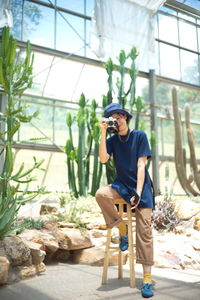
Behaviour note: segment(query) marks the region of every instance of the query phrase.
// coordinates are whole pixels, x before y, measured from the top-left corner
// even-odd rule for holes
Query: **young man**
[[[125,251],[128,247],[128,239],[126,225],[120,217],[112,200],[122,197],[126,201],[132,205],[132,209],[135,209],[136,219],[136,262],[142,264],[144,276],[141,292],[143,297],[153,297],[151,274],[151,267],[153,264],[153,242],[151,224],[151,218],[152,210],[155,206],[152,184],[146,165],[147,159],[151,157],[151,154],[148,141],[145,132],[138,130],[130,130],[128,124],[132,116],[117,103],[110,103],[105,109],[104,114],[105,118],[112,117],[117,120],[118,125],[117,132],[106,140],[106,135],[108,126],[105,119],[100,120],[100,124],[101,134],[99,148],[99,156],[101,163],[106,163],[113,154],[117,177],[111,185],[100,188],[96,193],[96,199],[101,209],[108,228],[115,226],[119,227],[120,237],[120,250]],[[138,197],[139,195],[139,201],[136,201]]]

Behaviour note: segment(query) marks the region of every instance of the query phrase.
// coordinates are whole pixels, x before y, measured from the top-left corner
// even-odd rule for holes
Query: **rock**
[[[13,266],[22,265],[31,265],[32,263],[31,254],[30,250],[26,244],[25,246],[25,244],[20,237],[16,236],[11,236],[9,237],[5,237],[3,240],[3,242],[6,254],[8,258]]]
[[[175,227],[174,232],[177,234],[181,234],[185,233],[185,227],[184,229],[183,225],[179,225]]]
[[[195,218],[194,225],[194,229],[198,230],[199,232],[200,230],[200,216],[198,216]]]
[[[192,218],[193,216],[197,215],[200,211],[200,204],[186,199],[184,200],[179,200],[175,202],[176,204],[175,208],[175,212],[177,215],[179,219],[184,220],[188,220]]]
[[[55,259],[58,261],[62,262],[66,262],[69,261],[70,257],[71,257],[70,252],[71,251],[59,249],[56,253],[55,255]]]
[[[41,251],[42,250],[46,252],[46,258],[48,258],[48,259],[54,256],[55,252],[57,251],[59,247],[58,242],[56,238],[51,231],[45,230],[47,229],[37,230],[33,229],[29,230],[27,229],[18,235],[24,240],[31,241],[32,241],[41,245],[42,245]]]
[[[172,254],[164,252],[157,253],[154,260],[154,265],[155,267],[166,268],[181,269],[180,263],[181,265],[181,259],[180,261],[179,257],[174,254]]]
[[[53,214],[58,214],[58,211],[56,207],[50,205],[44,204],[42,204],[40,210],[40,215]]]
[[[60,228],[59,231],[66,235],[67,239],[69,239],[68,244],[68,250],[82,249],[90,247],[94,246],[93,245],[92,243],[89,235],[88,232],[83,232],[78,229]]]
[[[0,285],[2,285],[6,283],[7,283],[8,279],[8,273],[10,264],[8,260],[5,256],[0,256]]]
[[[90,233],[93,238],[97,238],[104,237],[106,234],[106,232],[102,232],[102,230],[91,230],[91,233]]]
[[[67,230],[62,230],[62,228],[58,228],[54,231],[54,235],[55,235],[58,242],[59,248],[60,249],[64,250],[68,250],[69,248],[70,243],[70,239],[67,234]]]
[[[17,267],[19,279],[25,279],[33,276],[36,275],[37,272],[35,266],[33,265],[29,266],[19,266]]]
[[[65,222],[58,222],[58,226],[61,228],[75,228],[76,226],[76,224],[75,223]]]
[[[105,253],[105,247],[92,247],[94,248],[90,248],[81,250],[74,250],[72,253],[72,262],[75,263],[79,263],[91,265],[96,266],[103,266],[104,257]],[[109,265],[111,266],[118,265],[118,249],[111,249],[110,252]],[[125,264],[127,260],[128,255],[127,252],[123,252],[122,254],[123,258],[123,264]]]
[[[32,259],[32,263],[35,265],[37,265],[41,264],[44,260],[46,253],[45,251],[41,250],[42,246],[43,245],[30,241],[24,241],[24,242],[29,248],[31,252]]]
[[[193,241],[192,244],[192,246],[195,250],[200,251],[200,241]]]

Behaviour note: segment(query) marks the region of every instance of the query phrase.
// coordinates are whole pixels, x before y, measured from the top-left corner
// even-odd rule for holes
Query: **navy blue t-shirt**
[[[115,134],[106,140],[107,153],[111,156],[112,154],[114,160],[117,176],[115,180],[112,185],[129,204],[130,202],[130,198],[134,195],[133,191],[136,190],[137,182],[137,167],[139,157],[144,157],[151,158],[151,153],[147,137],[144,131],[138,130],[132,130],[129,135],[119,137],[118,134]],[[155,204],[152,187],[151,180],[147,169],[145,166],[145,178],[140,202],[137,208],[155,208]]]

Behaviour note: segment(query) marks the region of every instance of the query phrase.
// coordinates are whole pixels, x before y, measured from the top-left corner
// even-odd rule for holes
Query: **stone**
[[[62,228],[58,228],[54,231],[54,235],[55,235],[58,242],[59,248],[59,249],[68,250],[69,248],[70,243],[70,239],[67,234],[67,230],[63,230]]]
[[[90,247],[94,246],[93,245],[88,232],[82,231],[81,231],[78,229],[60,228],[59,231],[66,235],[69,240],[68,246],[68,250],[82,249]]]
[[[175,208],[175,212],[177,215],[179,219],[184,220],[188,220],[192,218],[193,216],[197,215],[200,211],[200,204],[198,203],[196,203],[190,200],[184,199],[186,200],[179,200],[175,202],[176,204]]]
[[[29,248],[31,252],[32,259],[32,263],[35,265],[39,265],[40,264],[44,261],[46,253],[45,251],[41,250],[42,246],[43,245],[30,241],[24,241],[24,242]]]
[[[29,230],[27,229],[18,235],[24,240],[31,241],[32,241],[41,245],[42,245],[41,251],[42,250],[46,252],[46,256],[47,258],[51,258],[59,248],[58,242],[56,238],[51,231],[45,230],[47,229],[37,230],[33,229]]]
[[[194,229],[200,231],[200,216],[196,216],[194,222]]]
[[[23,279],[22,280],[33,276],[37,274],[37,273],[36,269],[34,265],[30,265],[32,266],[17,266],[17,269],[19,273],[18,272],[19,279]]]
[[[30,250],[26,244],[25,246],[25,244],[19,236],[12,236],[8,237],[4,237],[3,242],[6,254],[9,260],[13,266],[22,265],[26,264],[27,265],[31,265],[32,263],[31,254]]]
[[[91,265],[96,266],[103,266],[104,257],[105,253],[105,247],[92,247],[94,248],[90,248],[81,250],[76,250],[72,251],[72,262],[74,263],[78,263]],[[118,265],[118,249],[112,249],[110,250],[109,265],[112,266]],[[122,254],[123,264],[126,264],[128,255],[127,252],[123,252]]]
[[[40,210],[40,215],[53,214],[58,214],[58,211],[56,207],[50,205],[44,204],[42,204]]]
[[[37,265],[35,265],[36,273],[39,274],[46,271],[46,267],[44,263],[43,262]]]
[[[177,234],[181,234],[185,233],[185,227],[184,229],[183,225],[179,225],[175,227],[174,232]]]
[[[65,262],[69,261],[71,257],[70,252],[71,251],[59,249],[58,250],[55,255],[55,259],[60,262]]]
[[[8,270],[9,272],[10,263],[6,257],[4,256],[0,256],[0,285],[2,285],[6,283],[7,283],[8,279]]]
[[[191,243],[193,248],[198,251],[200,251],[200,241],[195,240],[197,241],[192,241],[192,243]]]
[[[154,265],[155,267],[166,268],[181,269],[180,263],[181,265],[181,259],[180,261],[179,257],[174,254],[172,254],[164,252],[157,253],[154,260]]]

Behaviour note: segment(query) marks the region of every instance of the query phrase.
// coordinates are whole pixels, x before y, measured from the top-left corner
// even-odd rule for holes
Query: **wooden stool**
[[[135,226],[135,213],[131,211],[131,207],[132,206],[127,203],[121,198],[118,199],[114,200],[114,204],[117,204],[119,208],[118,209],[120,217],[123,219],[128,226],[128,236],[129,246],[128,250],[129,254],[130,279],[130,286],[132,289],[135,285],[135,281],[134,260],[134,249],[135,245],[133,242],[133,221]],[[109,250],[114,248],[115,249],[117,248],[115,247],[111,247],[110,244],[111,242],[112,228],[107,229],[107,237],[105,251],[103,270],[102,280],[102,284],[106,284],[107,282],[107,275],[109,263]],[[118,257],[118,279],[124,278],[123,277],[123,271],[122,264],[123,266],[122,257],[122,252],[119,248]],[[125,213],[123,207],[126,207],[126,211]]]

